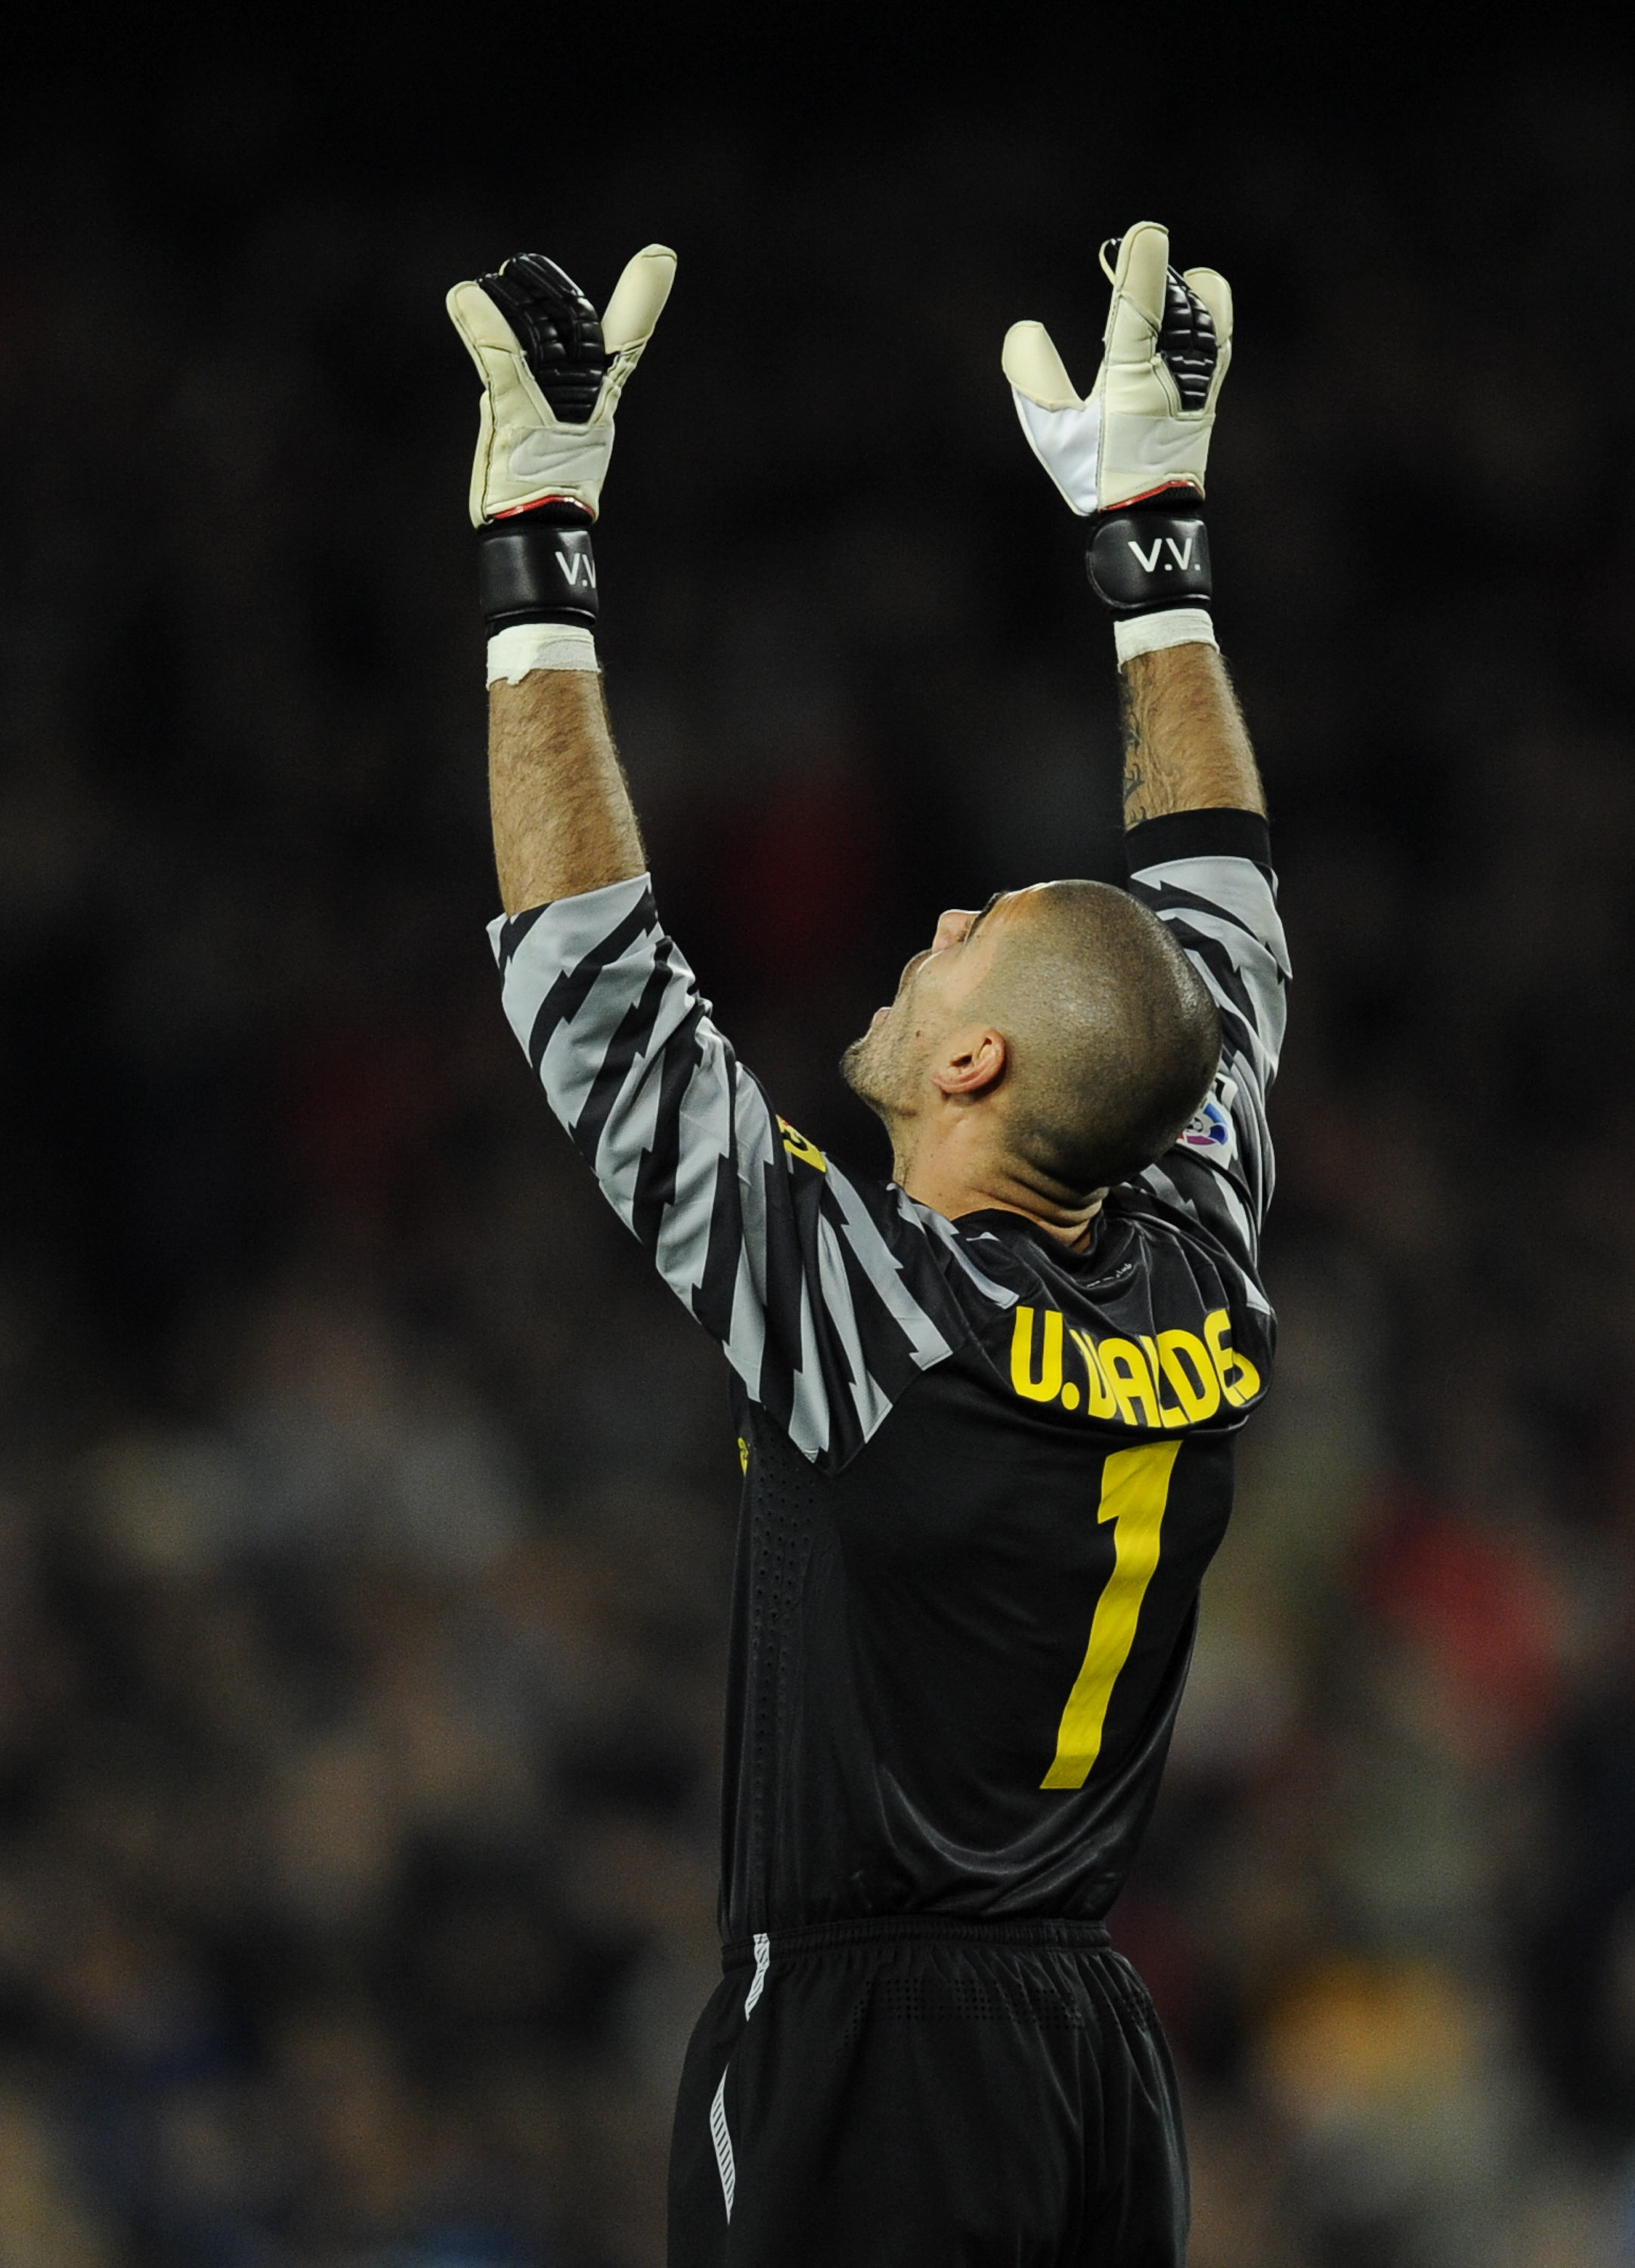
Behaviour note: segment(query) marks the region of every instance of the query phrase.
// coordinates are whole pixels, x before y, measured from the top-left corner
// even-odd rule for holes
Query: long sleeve
[[[779,1117],[713,1021],[687,961],[660,924],[645,876],[494,923],[490,932],[503,978],[505,1012],[549,1102],[622,1219],[649,1250],[660,1274],[723,1349],[743,1385],[812,1462],[837,1469],[870,1438],[914,1376],[946,1359],[967,1330],[949,1278],[955,1270],[1001,1306],[1012,1297],[977,1274],[948,1223],[891,1185],[858,1183]]]
[[[1128,836],[1132,894],[1166,922],[1203,976],[1220,1012],[1222,1062],[1213,1092],[1177,1143],[1140,1178],[1150,1189],[1210,1229],[1252,1273],[1275,1175],[1266,1106],[1284,1036],[1289,966],[1277,903],[1266,823],[1256,814],[1205,809],[1143,822]]]

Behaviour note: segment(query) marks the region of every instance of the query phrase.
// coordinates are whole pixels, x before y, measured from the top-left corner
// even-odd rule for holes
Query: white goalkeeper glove
[[[539,254],[522,254],[478,280],[459,284],[446,297],[449,313],[479,369],[484,387],[468,504],[475,527],[555,501],[577,505],[594,519],[614,440],[614,410],[664,308],[674,275],[676,254],[666,247],[651,244],[628,263],[599,322],[590,301],[556,264]]]
[[[1088,399],[1078,396],[1049,333],[1036,321],[1018,322],[1005,336],[1001,360],[1027,441],[1072,508],[1082,517],[1108,512],[1181,485],[1202,493],[1216,403],[1230,358],[1233,307],[1230,286],[1212,269],[1195,269],[1180,276],[1168,265],[1168,233],[1161,225],[1143,221],[1101,254],[1101,265],[1113,286],[1101,364]]]

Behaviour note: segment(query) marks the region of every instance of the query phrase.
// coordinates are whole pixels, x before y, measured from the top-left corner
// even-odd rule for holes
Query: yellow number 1
[[[1103,1469],[1098,1521],[1114,1522],[1115,1565],[1094,1609],[1086,1653],[1061,1719],[1055,1758],[1041,1786],[1045,1790],[1081,1788],[1100,1754],[1107,1712],[1113,1690],[1131,1651],[1145,1594],[1159,1561],[1161,1528],[1175,1462],[1181,1443],[1170,1441],[1112,1453]]]

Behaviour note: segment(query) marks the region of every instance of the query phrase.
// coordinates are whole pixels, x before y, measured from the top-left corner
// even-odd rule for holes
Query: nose
[[[973,909],[948,909],[941,913],[933,941],[932,952],[940,952],[958,944],[964,937],[975,917]]]

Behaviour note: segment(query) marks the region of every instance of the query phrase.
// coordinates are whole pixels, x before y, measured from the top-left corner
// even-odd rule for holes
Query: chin
[[[846,1048],[840,1061],[841,1075],[850,1089],[873,1110],[883,1111],[885,1105],[883,1067],[876,1059],[877,1052],[873,1044],[878,1023]]]
[[[839,1068],[843,1080],[851,1091],[866,1098],[866,1060],[868,1035],[865,1035],[849,1044],[842,1055]]]

